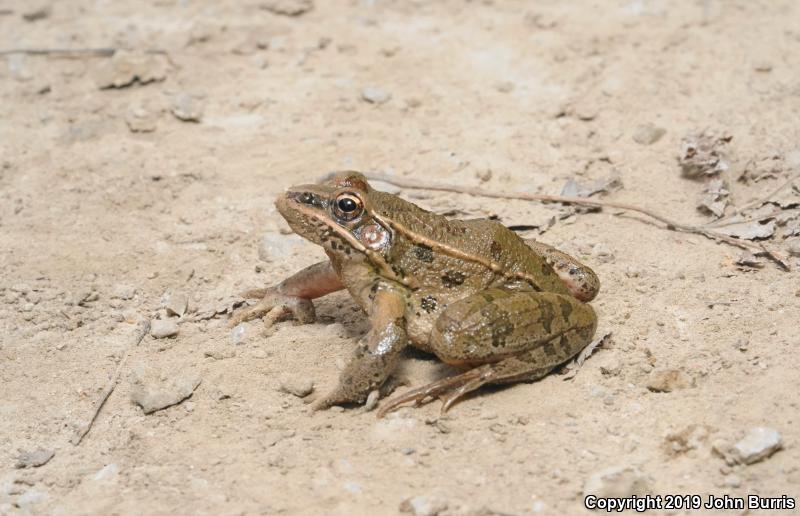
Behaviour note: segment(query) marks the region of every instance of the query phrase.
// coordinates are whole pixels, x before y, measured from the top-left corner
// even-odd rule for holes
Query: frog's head
[[[329,252],[346,259],[360,254],[372,255],[384,253],[391,244],[392,234],[390,229],[376,220],[374,216],[375,209],[380,203],[377,196],[388,195],[372,190],[363,174],[355,172],[342,172],[319,184],[294,186],[288,189],[276,202],[277,209],[297,234],[323,247]]]

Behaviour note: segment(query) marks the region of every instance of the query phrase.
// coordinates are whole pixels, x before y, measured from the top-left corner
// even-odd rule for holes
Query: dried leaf
[[[101,89],[122,88],[137,84],[143,85],[152,82],[163,81],[167,76],[168,65],[165,56],[132,52],[118,51],[97,70],[94,77],[97,86]]]
[[[714,196],[706,195],[700,201],[698,207],[701,211],[705,211],[712,214],[718,218],[723,216],[725,212],[725,209],[728,205],[728,199],[716,200]]]
[[[720,233],[741,239],[752,240],[770,238],[775,232],[776,223],[773,219],[765,224],[758,222],[754,222],[728,225],[715,229]]]
[[[561,372],[564,380],[569,380],[575,377],[585,361],[588,359],[599,346],[603,345],[612,334],[612,331],[608,331],[595,339],[584,348],[574,359],[564,366]]]
[[[704,190],[704,194],[697,207],[702,211],[707,211],[719,218],[723,216],[729,203],[729,191],[725,182],[720,178],[715,178],[707,182]]]
[[[736,261],[736,265],[742,266],[746,268],[763,268],[765,264],[763,259],[759,258],[753,253],[747,250],[744,250]]]
[[[569,179],[562,189],[561,195],[573,197],[589,197],[598,193],[602,193],[613,191],[622,188],[622,183],[620,178],[616,176],[597,180],[590,183],[579,183],[573,178]]]
[[[749,162],[746,166],[739,180],[745,183],[751,182],[757,182],[766,179],[773,179],[779,177],[787,167],[782,156],[778,155],[774,155],[762,159]]]
[[[697,179],[706,176],[715,175],[729,169],[730,164],[722,149],[731,141],[732,136],[725,134],[718,134],[705,130],[699,134],[686,136],[682,139],[680,154],[678,160],[684,177]]]

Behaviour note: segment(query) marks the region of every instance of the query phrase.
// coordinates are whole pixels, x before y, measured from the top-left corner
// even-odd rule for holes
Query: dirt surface
[[[584,494],[599,488],[603,493],[800,496],[799,277],[767,261],[759,268],[736,265],[740,250],[694,235],[671,232],[615,210],[586,213],[559,207],[410,190],[398,193],[431,210],[470,218],[496,213],[506,224],[540,226],[542,239],[580,258],[597,270],[604,287],[595,303],[601,330],[614,333],[570,381],[554,374],[538,382],[482,391],[439,418],[439,402],[399,410],[382,421],[359,407],[312,413],[307,402],[334,385],[340,367],[367,326],[363,316],[345,292],[318,301],[318,323],[302,327],[284,321],[267,337],[255,321],[232,333],[225,312],[245,288],[269,285],[325,256],[320,249],[289,234],[273,207],[273,198],[290,184],[314,181],[329,171],[348,168],[496,190],[559,193],[570,178],[585,183],[617,176],[624,186],[604,198],[644,205],[676,220],[703,224],[712,218],[696,209],[705,183],[682,176],[678,161],[683,136],[709,128],[733,136],[726,146],[732,169],[767,171],[749,182],[730,181],[732,206],[741,206],[776,189],[800,164],[800,8],[795,1],[402,2],[398,1],[100,2],[72,0],[48,3],[0,1],[0,48],[117,48],[137,51],[110,55],[1,55],[0,72],[0,514],[394,514],[403,509],[422,514],[583,514]],[[756,426],[779,431],[783,449],[751,465],[737,465],[727,448]],[[452,371],[431,356],[410,353],[397,375],[415,387]],[[70,444],[120,363],[120,380],[82,444]],[[135,341],[140,322],[159,318],[158,333],[178,336]],[[623,473],[602,483],[596,473],[617,466]],[[178,404],[147,414],[132,400],[148,405]],[[653,510],[647,514],[701,512]]]

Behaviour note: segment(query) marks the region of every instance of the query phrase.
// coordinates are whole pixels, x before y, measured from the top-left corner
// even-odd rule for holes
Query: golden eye
[[[339,218],[348,221],[355,219],[363,212],[363,204],[360,198],[353,194],[349,193],[343,193],[338,195],[334,204],[334,214]]]

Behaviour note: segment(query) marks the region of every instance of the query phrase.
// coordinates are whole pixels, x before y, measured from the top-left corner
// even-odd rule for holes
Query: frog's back
[[[462,294],[510,282],[514,278],[529,283],[539,290],[566,293],[566,288],[546,262],[543,257],[531,250],[519,236],[498,222],[486,219],[464,220],[450,219],[430,212],[392,195],[384,194],[386,198],[380,200],[382,206],[392,208],[386,215],[386,220],[392,228],[394,235],[389,263],[396,274],[415,279],[418,284],[426,289],[449,291],[460,290]]]

